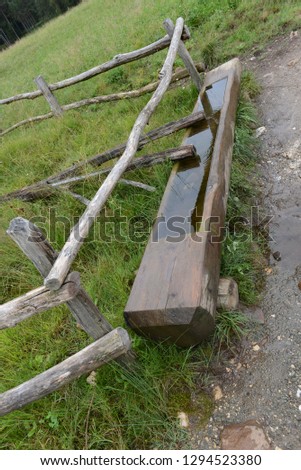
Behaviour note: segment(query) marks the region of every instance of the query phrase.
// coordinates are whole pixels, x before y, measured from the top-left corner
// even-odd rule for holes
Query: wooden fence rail
[[[49,289],[56,290],[60,288],[79,250],[98,214],[111,194],[118,181],[133,158],[138,148],[140,136],[144,128],[163,97],[170,83],[172,75],[172,69],[177,53],[184,24],[183,18],[178,18],[176,24],[166,59],[161,71],[161,80],[159,85],[149,101],[137,117],[128,139],[126,147],[122,155],[109,174],[92,200],[77,224],[72,230],[66,243],[45,280],[44,283]]]
[[[127,99],[137,98],[145,94],[153,92],[157,87],[160,81],[156,81],[144,86],[139,89],[117,93],[106,95],[102,95],[91,98],[82,99],[82,100],[64,105],[60,105],[52,93],[46,87],[44,95],[50,105],[51,111],[47,113],[25,119],[9,127],[1,132],[0,136],[4,136],[5,134],[9,133],[18,128],[32,123],[39,122],[55,117],[61,116],[64,112],[80,108],[86,106],[111,102]],[[169,88],[170,89],[181,84],[182,80],[186,79],[190,75],[186,68],[176,72],[172,75],[171,84]],[[204,64],[198,62],[195,66],[197,72],[204,72],[205,68]],[[45,81],[40,75],[39,79]],[[46,89],[49,93],[47,94]]]
[[[71,86],[80,82],[85,81],[97,75],[101,74],[119,66],[148,56],[169,47],[171,40],[169,35],[166,36],[151,44],[134,51],[117,55],[112,59],[104,63],[77,75],[52,84],[48,84],[48,88],[52,91]],[[17,101],[27,99],[34,99],[44,94],[41,89],[31,92],[21,93],[17,95],[2,99],[0,99],[0,104],[8,104]],[[181,39],[185,41],[190,38],[190,32],[185,24]]]
[[[59,115],[62,110],[52,93],[54,89],[62,88],[86,79],[124,63],[149,55],[152,51],[169,46],[168,52],[160,73],[160,79],[150,100],[138,115],[126,144],[91,159],[83,164],[92,163],[96,165],[120,156],[94,197],[89,203],[79,222],[72,230],[68,240],[60,253],[56,252],[38,228],[23,218],[17,218],[12,221],[7,232],[43,276],[45,285],[5,304],[0,307],[0,328],[8,328],[37,313],[65,302],[76,320],[87,333],[93,337],[94,343],[57,365],[15,388],[0,394],[0,415],[6,414],[48,394],[58,389],[80,375],[90,372],[108,361],[115,359],[127,366],[135,357],[131,349],[131,343],[126,331],[121,328],[113,329],[109,322],[103,317],[88,295],[80,285],[79,273],[69,273],[70,267],[98,214],[103,207],[124,172],[129,168],[136,151],[151,140],[150,136],[159,138],[174,131],[174,127],[183,128],[183,123],[174,126],[168,125],[142,136],[144,128],[166,92],[173,77],[173,66],[177,53],[182,57],[188,71],[198,88],[197,71],[182,41],[188,35],[183,18],[178,18],[175,25],[169,20],[165,25],[168,36],[147,47],[134,52],[117,56],[111,61],[82,74],[49,86],[40,76],[36,81],[40,89],[39,94],[43,94],[51,107],[53,114]],[[170,149],[170,154],[175,154],[175,160],[188,155],[195,156],[196,152],[194,147],[190,145],[181,150]],[[82,164],[59,174],[59,179],[75,173]],[[29,99],[29,94],[19,95],[14,101],[21,99]],[[204,119],[204,114],[200,113],[197,120]],[[158,159],[165,157],[159,154]]]

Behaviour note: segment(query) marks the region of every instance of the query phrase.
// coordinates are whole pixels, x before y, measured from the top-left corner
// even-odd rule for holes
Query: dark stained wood
[[[131,346],[131,342],[127,332],[121,328],[117,328],[106,335],[57,365],[49,369],[30,380],[12,389],[0,394],[0,416],[5,415],[14,410],[16,410],[55,391],[68,384],[73,380],[96,369],[109,362],[127,354],[130,350]]]
[[[209,336],[214,330],[215,315],[219,280],[222,240],[229,186],[236,110],[238,102],[241,70],[239,61],[234,59],[207,74],[201,93],[201,97],[212,84],[227,79],[210,165],[208,167],[208,178],[204,192],[204,200],[202,208],[202,224],[179,236],[177,240],[168,241],[166,236],[160,236],[160,228],[168,234],[168,225],[158,221],[154,226],[129,298],[125,311],[125,320],[136,332],[157,340],[169,341],[183,347],[193,346]],[[179,200],[179,204],[187,200],[186,217],[194,215],[196,200],[194,195],[190,207],[189,200],[194,189],[178,173],[179,166],[176,164],[171,174],[157,217],[168,216],[170,209],[170,195],[176,192],[177,178],[184,181]]]

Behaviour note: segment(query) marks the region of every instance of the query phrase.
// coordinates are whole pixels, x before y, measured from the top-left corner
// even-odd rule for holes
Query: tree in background
[[[0,0],[0,48],[7,47],[25,34],[54,17],[63,13],[69,8],[78,4],[82,0]]]

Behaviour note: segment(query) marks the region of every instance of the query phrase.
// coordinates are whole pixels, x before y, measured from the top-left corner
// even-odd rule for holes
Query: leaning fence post
[[[41,75],[37,77],[34,80],[36,84],[43,94],[43,95],[48,103],[54,115],[58,117],[62,115],[63,114],[63,110],[59,104],[56,98],[51,91],[47,83]]]
[[[32,262],[39,272],[45,278],[50,270],[54,262],[57,257],[57,253],[45,237],[39,228],[27,220],[20,217],[11,220],[7,233],[23,252]],[[95,339],[99,339],[113,329],[109,322],[103,317],[88,294],[80,287],[79,291],[76,297],[66,303],[76,320],[88,334]]]
[[[201,83],[201,79],[199,74],[190,55],[185,46],[182,40],[181,40],[179,44],[178,51],[179,56],[181,57],[193,81],[199,92],[200,92],[202,84]],[[171,19],[167,18],[169,19],[164,20],[163,25],[170,38],[172,38],[174,31],[174,24]]]
[[[23,252],[32,262],[37,269],[44,278],[47,276],[58,255],[39,228],[29,221],[21,217],[17,217],[11,221],[7,233]],[[72,299],[66,302],[66,304],[77,322],[89,336],[96,340],[113,331],[113,327],[101,313],[88,294],[81,286],[76,296]],[[130,365],[136,358],[135,353],[130,349],[124,356],[119,358],[118,362],[125,366]]]

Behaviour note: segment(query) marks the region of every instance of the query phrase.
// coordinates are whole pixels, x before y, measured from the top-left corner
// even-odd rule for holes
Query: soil
[[[215,384],[221,387],[223,396],[218,398],[214,412],[207,426],[203,429],[191,429],[191,447],[195,449],[221,449],[220,434],[226,425],[254,420],[261,424],[273,448],[288,449],[301,449],[301,182],[301,32],[275,39],[263,52],[255,51],[253,56],[243,60],[244,67],[253,71],[262,88],[257,104],[263,133],[258,137],[261,142],[260,160],[258,166],[260,184],[263,196],[261,203],[263,213],[272,217],[269,225],[271,254],[270,266],[266,268],[266,285],[260,307],[264,313],[265,323],[257,325],[240,357],[231,358],[222,378],[216,379]]]

